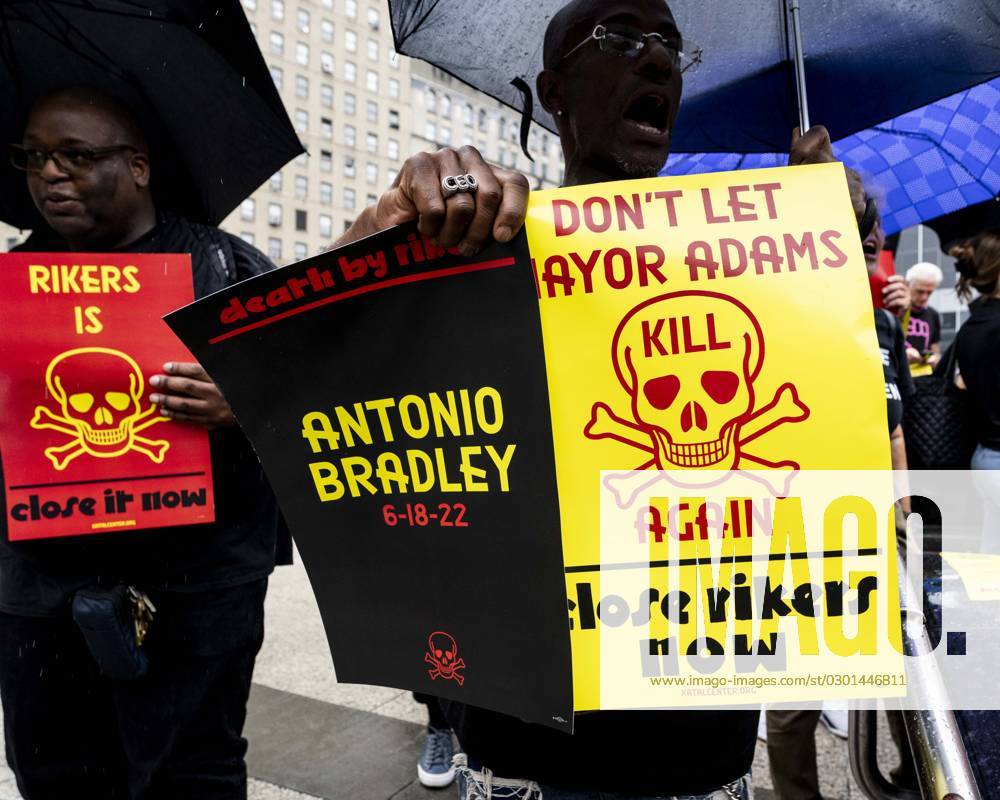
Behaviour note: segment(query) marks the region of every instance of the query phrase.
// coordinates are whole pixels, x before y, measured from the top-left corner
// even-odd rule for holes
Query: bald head
[[[31,127],[31,118],[37,114],[85,112],[99,121],[109,137],[114,139],[116,144],[128,145],[143,153],[148,153],[148,143],[137,120],[125,105],[98,90],[88,87],[64,87],[46,94],[33,105],[30,113],[28,127]]]

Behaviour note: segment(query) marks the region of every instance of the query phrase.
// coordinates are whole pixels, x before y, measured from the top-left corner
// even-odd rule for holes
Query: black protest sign
[[[167,321],[219,385],[257,451],[291,527],[317,597],[340,681],[402,687],[442,696],[568,730],[572,728],[572,679],[551,427],[537,299],[524,233],[509,245],[494,244],[473,259],[436,247],[405,225],[244,282],[171,314]]]

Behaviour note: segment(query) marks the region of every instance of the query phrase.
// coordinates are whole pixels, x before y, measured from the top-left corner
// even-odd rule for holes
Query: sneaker
[[[828,731],[838,738],[846,740],[848,737],[848,714],[847,710],[839,709],[829,709],[822,712],[820,719],[821,723],[825,726]]]
[[[455,777],[455,769],[452,764],[453,752],[452,734],[450,730],[441,730],[429,727],[422,754],[417,766],[418,779],[423,786],[430,788],[442,788],[450,785]]]

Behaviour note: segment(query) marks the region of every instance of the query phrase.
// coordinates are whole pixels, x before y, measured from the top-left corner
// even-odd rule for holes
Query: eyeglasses
[[[649,39],[656,39],[668,52],[672,58],[674,67],[679,69],[682,73],[695,68],[702,62],[702,48],[689,44],[688,49],[682,49],[682,41],[678,38],[668,38],[656,32],[643,33],[627,27],[608,27],[599,23],[589,36],[562,56],[561,62],[593,40],[597,42],[601,51],[623,57],[635,59],[639,57]]]
[[[14,144],[10,146],[10,162],[14,168],[31,173],[40,173],[50,159],[62,172],[76,177],[90,171],[98,161],[118,152],[127,151],[139,152],[135,147],[123,144],[92,148],[83,148],[63,147],[52,149],[29,147]]]

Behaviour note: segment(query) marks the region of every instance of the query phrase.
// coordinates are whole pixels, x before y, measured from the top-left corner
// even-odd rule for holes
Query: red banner
[[[190,256],[177,254],[12,253],[0,256],[0,440],[6,499],[8,537],[12,541],[213,522],[214,502],[207,432],[191,425],[166,420],[149,400],[148,376],[161,373],[167,361],[195,360],[162,320],[162,315],[194,300]]]

